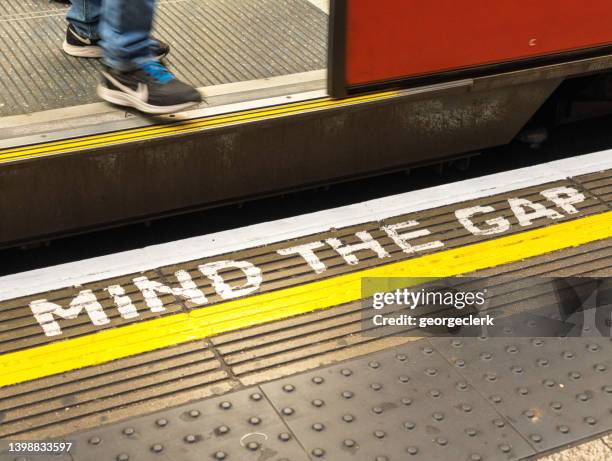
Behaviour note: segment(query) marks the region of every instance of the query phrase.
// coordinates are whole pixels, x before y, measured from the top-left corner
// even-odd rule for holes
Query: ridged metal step
[[[198,87],[266,78],[322,69],[326,64],[327,15],[307,0],[289,0],[281,2],[272,0],[159,0],[154,35],[172,44],[172,52],[165,61],[180,78]],[[3,2],[0,6],[0,36],[4,48],[0,56],[0,116],[16,115],[91,103],[98,100],[95,90],[98,79],[98,63],[92,60],[78,59],[65,55],[61,48],[66,28],[65,14],[66,8],[58,4],[32,0],[21,2]]]

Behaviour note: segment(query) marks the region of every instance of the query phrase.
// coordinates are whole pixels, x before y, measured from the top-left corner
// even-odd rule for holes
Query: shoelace
[[[150,76],[160,83],[165,84],[173,80],[175,76],[164,66],[156,61],[150,61],[141,66],[141,69]]]

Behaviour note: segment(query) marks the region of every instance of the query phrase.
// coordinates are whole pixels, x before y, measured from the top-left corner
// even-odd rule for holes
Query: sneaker
[[[63,50],[68,54],[75,57],[88,58],[101,58],[103,55],[103,50],[99,45],[100,39],[93,40],[82,36],[78,34],[72,25],[69,25],[67,29],[66,36],[63,46]],[[159,60],[165,57],[170,52],[170,45],[155,39],[152,51],[155,59]]]
[[[166,114],[180,111],[203,102],[199,92],[191,86],[179,80],[164,66],[156,61],[149,61],[136,70],[128,72],[120,72],[106,67],[102,72],[102,80],[97,90],[99,96],[106,101],[117,105],[131,107],[148,114]]]

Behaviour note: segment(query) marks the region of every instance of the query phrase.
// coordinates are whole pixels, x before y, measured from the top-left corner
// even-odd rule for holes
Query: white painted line
[[[325,13],[329,15],[330,5],[330,0],[307,0]]]
[[[339,228],[457,203],[538,185],[579,175],[612,169],[612,149],[530,167],[439,186],[318,212],[182,240],[21,273],[0,277],[0,301],[86,283],[225,253],[284,241]]]

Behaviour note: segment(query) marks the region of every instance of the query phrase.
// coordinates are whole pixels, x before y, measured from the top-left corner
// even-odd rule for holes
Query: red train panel
[[[347,32],[346,82],[349,86],[421,75],[456,69],[509,61],[612,44],[612,0],[429,0],[347,0]]]

